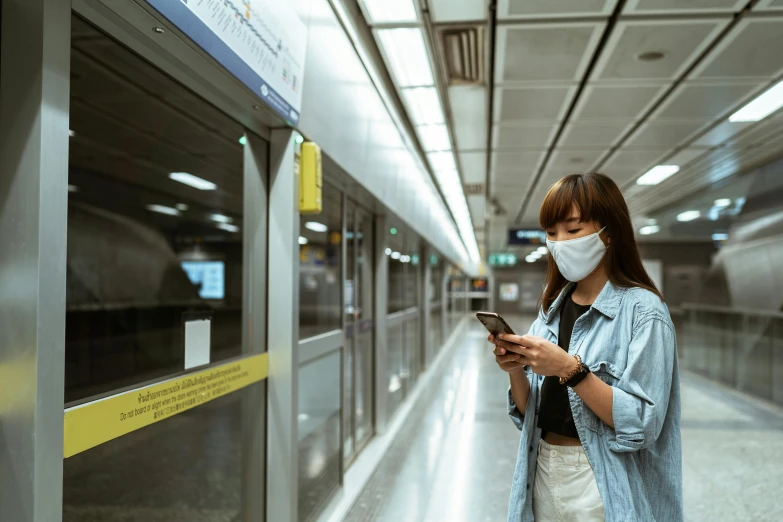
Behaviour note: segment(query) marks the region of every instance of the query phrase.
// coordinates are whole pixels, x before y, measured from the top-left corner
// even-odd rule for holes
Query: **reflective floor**
[[[498,522],[505,520],[519,434],[505,415],[505,396],[508,380],[495,364],[481,327],[471,322],[460,339],[449,350],[437,376],[430,383],[393,444],[345,520],[351,522],[367,521]],[[779,486],[783,481],[783,469],[780,456],[783,451],[783,410],[734,392],[686,372],[682,376],[683,412],[684,491],[687,521],[747,520],[758,521],[783,520],[783,499],[779,494]],[[518,318],[510,324],[516,330],[525,331],[531,321]]]

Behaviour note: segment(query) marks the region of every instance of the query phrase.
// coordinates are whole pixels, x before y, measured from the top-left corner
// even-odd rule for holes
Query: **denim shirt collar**
[[[610,281],[607,282],[591,307],[610,319],[615,319],[621,304],[623,296],[628,289],[616,286]],[[563,302],[575,285],[575,283],[568,283],[560,293],[546,313],[542,312],[542,319],[550,326],[553,320],[558,314]]]

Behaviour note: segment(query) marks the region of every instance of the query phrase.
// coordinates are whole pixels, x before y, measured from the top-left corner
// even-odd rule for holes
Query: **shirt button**
[[[558,454],[556,450],[554,450],[551,452],[551,456],[553,457],[557,457]]]

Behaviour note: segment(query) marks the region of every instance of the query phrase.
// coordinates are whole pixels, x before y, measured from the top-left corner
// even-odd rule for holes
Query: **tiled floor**
[[[445,348],[451,351],[438,376],[432,380],[393,444],[345,520],[349,522],[379,521],[432,522],[502,522],[505,518],[519,435],[505,414],[505,397],[508,379],[496,366],[481,326],[471,324],[454,346]],[[774,521],[783,520],[783,411],[733,392],[685,372],[681,381],[683,396],[683,417],[682,422],[686,519],[690,521]],[[515,321],[515,328],[526,330],[528,321]]]

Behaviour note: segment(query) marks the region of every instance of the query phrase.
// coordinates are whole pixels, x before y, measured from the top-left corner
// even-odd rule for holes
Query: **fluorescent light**
[[[680,170],[680,167],[676,165],[659,165],[654,167],[637,180],[637,185],[656,185],[675,174]]]
[[[321,233],[329,231],[328,230],[328,226],[317,222],[308,222],[306,223],[305,224],[305,228],[312,231]]]
[[[190,186],[199,190],[209,191],[217,189],[217,185],[213,183],[185,172],[173,172],[169,174],[170,179]]]
[[[530,256],[528,256],[524,259],[529,263],[533,263],[537,261],[537,259]]]
[[[544,255],[548,253],[548,251],[547,247],[543,246],[542,246],[537,249],[537,252],[543,256]]]
[[[230,223],[234,220],[232,218],[221,214],[212,214],[210,217],[211,220],[216,222],[219,223]]]
[[[641,235],[649,235],[657,233],[660,231],[660,226],[656,225],[650,225],[642,227],[639,231]]]
[[[412,0],[364,0],[363,2],[368,14],[371,23],[410,22],[417,22],[417,12]]]
[[[146,206],[147,210],[163,214],[174,216],[179,216],[180,212],[175,208],[170,207],[156,204],[151,204]]]
[[[402,94],[406,104],[411,119],[415,125],[440,124],[444,123],[445,119],[440,99],[435,87],[417,87],[402,90]]]
[[[446,125],[442,124],[438,124],[434,125],[427,125],[416,127],[420,137],[423,149],[427,152],[438,151],[447,151],[451,150],[451,143]]]
[[[531,257],[537,260],[538,258],[539,260],[542,256],[542,254],[540,254],[537,250],[532,252],[527,256],[530,257]]]
[[[690,210],[679,214],[677,217],[677,221],[686,222],[693,221],[701,216],[700,212],[696,210]]]
[[[434,85],[434,80],[428,54],[421,29],[417,28],[397,28],[391,29],[378,30],[377,34],[398,87],[430,86]]]
[[[392,252],[391,257],[393,259],[398,260],[402,257],[401,256],[400,252]]]
[[[188,205],[183,203],[180,203],[176,205],[176,208],[181,211],[186,211],[189,209]]]
[[[715,241],[724,241],[728,240],[729,236],[728,233],[716,233],[712,234],[712,240]]]
[[[235,233],[239,231],[239,227],[238,226],[226,223],[221,223],[217,225],[217,228],[220,229],[230,232]]]
[[[300,245],[304,245],[308,244],[308,239],[302,236],[299,236],[298,240],[298,244]]]
[[[403,263],[407,263],[411,261],[411,257],[407,255],[401,255],[399,260]]]
[[[456,172],[456,164],[453,153],[449,152],[432,152],[427,155],[432,169],[437,172]]]
[[[390,256],[392,253],[392,249],[390,248],[386,248],[385,250],[385,254],[388,256]]]
[[[714,201],[714,206],[717,207],[721,208],[725,208],[730,206],[732,202],[731,199],[727,198],[722,198]]]
[[[729,117],[729,122],[755,122],[763,119],[772,113],[783,107],[783,81],[781,81],[756,98]]]

